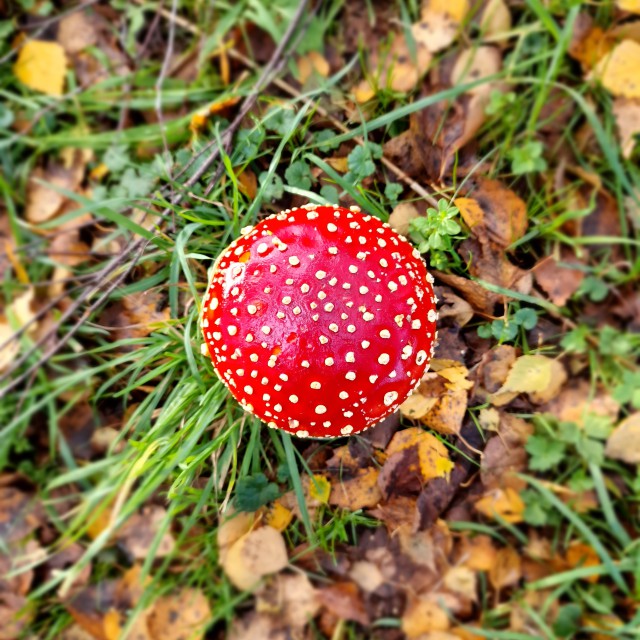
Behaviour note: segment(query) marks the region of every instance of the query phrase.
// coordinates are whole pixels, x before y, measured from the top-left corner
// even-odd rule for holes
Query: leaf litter
[[[326,637],[342,637],[346,622],[369,634],[377,620],[394,619],[396,629],[375,630],[379,638],[474,638],[492,622],[480,605],[486,598],[502,618],[500,630],[537,634],[532,609],[557,631],[573,615],[562,597],[525,589],[525,585],[563,571],[599,568],[601,553],[574,529],[555,530],[558,514],[541,503],[522,475],[539,473],[548,491],[576,514],[598,517],[602,491],[584,472],[595,460],[636,465],[640,460],[638,413],[628,410],[630,400],[614,400],[606,384],[589,380],[588,350],[558,337],[584,325],[591,334],[607,324],[622,336],[631,298],[626,282],[598,301],[598,278],[608,276],[599,241],[622,235],[619,188],[584,166],[599,153],[589,123],[581,123],[581,138],[570,145],[562,138],[570,119],[543,124],[527,144],[540,151],[539,202],[525,196],[531,173],[514,163],[497,178],[478,143],[492,117],[493,103],[508,105],[511,86],[503,82],[517,38],[521,7],[498,0],[472,5],[465,1],[426,0],[408,25],[384,8],[353,2],[343,10],[352,33],[295,57],[290,69],[302,88],[315,89],[336,70],[340,47],[353,53],[364,43],[367,56],[361,75],[348,77],[350,98],[331,106],[331,113],[367,124],[381,95],[394,100],[428,98],[466,83],[477,83],[455,97],[412,111],[404,131],[392,126],[385,140],[374,133],[371,142],[415,184],[445,193],[459,212],[460,230],[446,263],[434,269],[440,301],[440,351],[398,416],[354,440],[298,450],[308,467],[300,479],[306,515],[288,483],[271,469],[235,494],[235,506],[203,525],[209,534],[215,526],[216,563],[208,577],[248,596],[229,624],[229,638],[308,638],[310,623]],[[74,621],[61,638],[121,638],[127,628],[131,637],[168,640],[203,637],[216,612],[209,590],[173,584],[151,602],[143,598],[164,558],[178,573],[189,555],[180,548],[180,530],[159,500],[142,505],[112,532],[117,506],[107,500],[87,526],[87,538],[46,555],[60,541],[35,492],[21,477],[4,477],[0,483],[0,529],[11,553],[0,556],[0,638],[17,636],[38,616],[27,597],[40,579],[38,565],[53,578],[81,560],[90,541],[104,537],[107,551],[124,555],[104,579],[92,560],[58,599]],[[43,239],[54,268],[46,296],[63,298],[54,313],[68,306],[67,282],[80,268],[96,264],[95,253],[124,249],[107,224],[79,211],[78,200],[106,186],[119,170],[88,153],[66,149],[34,164],[25,186],[24,225]],[[13,74],[25,87],[55,98],[63,93],[67,71],[88,87],[130,71],[134,62],[108,25],[117,10],[98,7],[71,13],[59,21],[56,41],[27,40],[19,48]],[[598,23],[582,9],[575,22],[568,53],[585,81],[607,92],[623,159],[636,157],[639,91],[633,70],[638,53],[637,5],[617,2],[616,24]],[[126,293],[103,308],[95,326],[115,341],[147,338],[173,323],[167,292],[149,288]],[[60,430],[73,457],[83,463],[109,448],[120,430],[105,426],[85,398],[62,417]],[[2,311],[0,343],[22,328],[27,341],[51,321],[51,312],[36,319],[44,289],[22,277],[23,291]],[[313,523],[358,516],[364,524],[325,548],[297,535],[307,514]],[[377,151],[356,164],[348,142],[323,160],[346,180],[355,168],[367,167],[361,183],[370,189],[380,177]],[[239,95],[199,105],[186,124],[195,141],[221,118],[237,112]],[[427,215],[419,192],[398,186],[411,201],[389,200],[390,225],[408,236],[411,222]],[[562,198],[547,187],[569,192],[566,208],[577,213],[539,243],[535,235]],[[258,195],[261,165],[233,167],[239,193],[252,202]],[[577,611],[579,622],[603,630],[623,624],[616,614],[632,608],[621,602],[617,613]],[[622,338],[597,336],[602,352],[632,375]],[[604,486],[616,498],[630,494],[630,481],[609,465]],[[307,181],[292,187],[308,191],[324,173],[299,166],[284,178]],[[0,369],[7,368],[21,349],[15,341],[0,350]],[[218,51],[224,86],[238,70]],[[520,310],[534,309],[534,327],[514,321]],[[481,323],[517,331],[487,338]],[[614,268],[628,268],[622,249],[613,247]],[[554,92],[543,115],[565,107]],[[101,448],[94,446],[95,433],[112,429]],[[130,221],[154,229],[140,209]],[[27,274],[18,257],[9,255],[10,269]],[[596,572],[583,577],[588,586],[607,579]],[[582,472],[571,475],[564,465],[577,460]],[[564,470],[566,483],[542,470]],[[617,296],[616,314],[608,305],[592,308]],[[249,23],[249,38],[265,38]],[[558,168],[545,173],[558,151]],[[153,264],[137,275],[155,276]],[[126,415],[117,415],[115,425],[126,425]],[[151,551],[155,561],[141,569]],[[623,388],[616,397],[634,398]]]

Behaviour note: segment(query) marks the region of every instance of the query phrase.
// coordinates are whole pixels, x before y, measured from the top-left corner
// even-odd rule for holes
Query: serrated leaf
[[[237,484],[234,502],[234,506],[238,511],[253,512],[262,506],[278,498],[280,494],[278,486],[274,483],[270,483],[264,474],[258,473],[251,476],[247,476],[240,479]]]
[[[525,449],[530,456],[529,467],[531,470],[542,471],[546,471],[556,466],[564,459],[567,445],[563,442],[544,435],[534,435],[529,437],[525,445]]]

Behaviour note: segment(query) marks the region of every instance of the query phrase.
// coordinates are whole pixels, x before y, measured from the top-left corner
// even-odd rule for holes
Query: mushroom
[[[246,229],[217,259],[203,304],[202,331],[217,375],[244,408],[274,428],[280,428],[301,437],[336,437],[357,433],[379,422],[397,409],[419,384],[433,354],[437,317],[431,277],[418,251],[405,239],[375,217],[361,213],[359,207],[319,206],[310,204],[273,215]]]

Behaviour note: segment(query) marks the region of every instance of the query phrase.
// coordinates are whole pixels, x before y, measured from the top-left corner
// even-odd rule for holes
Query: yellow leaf
[[[616,4],[620,10],[625,11],[632,13],[640,14],[640,0],[617,0]]]
[[[284,531],[290,523],[293,517],[293,512],[278,501],[276,501],[269,506],[265,518],[265,524],[270,526],[279,531]]]
[[[320,475],[315,475],[310,479],[309,486],[309,494],[310,498],[316,500],[324,505],[328,502],[331,491],[331,485],[328,479]]]
[[[456,38],[460,29],[460,24],[469,12],[469,0],[428,0],[423,4],[420,22],[412,25],[412,34],[417,44],[423,45],[429,52],[434,53],[447,48]]]
[[[433,435],[418,427],[414,427],[395,433],[386,451],[388,457],[407,448],[417,447],[420,468],[424,481],[447,475],[453,469],[454,465],[449,458],[448,451],[445,445]]]
[[[526,355],[517,358],[510,370],[505,382],[498,392],[530,393],[541,392],[545,390],[551,382],[552,366],[552,359],[539,355]]]
[[[495,36],[500,36],[511,30],[512,20],[509,8],[503,0],[489,0],[485,6],[480,23],[480,29],[483,39],[489,39],[496,40]]]
[[[200,589],[184,588],[176,592],[163,596],[154,602],[148,618],[149,637],[155,640],[201,640],[205,634],[205,629],[211,618],[211,609],[207,598]],[[128,637],[135,638],[142,637],[132,634]]]
[[[400,407],[400,410],[403,416],[413,420],[418,420],[423,418],[428,414],[438,401],[438,398],[427,398],[418,393],[415,393],[404,401]]]
[[[473,198],[462,197],[454,199],[454,205],[458,208],[463,219],[472,232],[474,227],[483,223],[484,219],[484,212],[477,200]]]
[[[365,508],[375,507],[382,500],[382,495],[378,483],[379,469],[373,467],[369,467],[359,471],[355,477],[339,481],[334,485],[330,498],[330,504],[350,511],[354,511]]]
[[[521,558],[515,550],[509,547],[506,547],[499,550],[497,554],[496,560],[489,573],[489,578],[492,585],[496,590],[506,587],[515,585],[520,579],[522,575],[522,567]]]
[[[452,391],[459,390],[467,390],[473,388],[473,383],[467,379],[468,369],[460,362],[454,360],[438,359],[431,360],[430,370],[435,372],[441,377],[449,381],[445,386]]]
[[[522,522],[525,505],[517,492],[511,486],[504,489],[496,489],[484,495],[475,505],[475,509],[484,515],[489,518],[496,519],[499,517],[511,523],[517,523]]]
[[[14,67],[14,73],[21,82],[30,88],[54,96],[60,96],[63,92],[66,67],[66,56],[63,48],[59,43],[36,40],[31,40],[26,42],[20,50],[17,61]]]
[[[635,412],[622,421],[613,431],[609,436],[606,445],[605,453],[607,457],[625,462],[629,464],[640,464],[640,412]]]
[[[300,57],[297,62],[300,83],[303,84],[311,77],[314,72],[324,78],[328,77],[330,70],[330,65],[323,55],[316,51],[311,51],[308,53]]]
[[[402,202],[395,207],[390,215],[388,223],[397,233],[407,236],[409,232],[409,228],[411,220],[418,218],[420,214],[417,208],[412,203]]]
[[[409,605],[402,618],[402,629],[408,638],[416,638],[434,631],[445,631],[449,629],[450,625],[449,618],[446,612],[435,602],[424,598],[420,598]]]
[[[461,595],[472,601],[477,600],[477,588],[476,573],[469,568],[464,566],[457,566],[449,569],[444,577],[444,585],[448,590]]]
[[[13,336],[15,331],[20,329],[34,318],[34,314],[30,307],[34,297],[33,289],[30,288],[15,299],[11,304],[7,310],[8,319],[4,319],[0,318],[0,344],[8,340]],[[20,347],[20,342],[15,340],[0,349],[0,372],[9,366],[19,351]],[[36,329],[37,324],[32,323],[27,330],[28,335]]]
[[[603,58],[595,67],[594,74],[608,91],[615,96],[630,98],[640,98],[640,81],[638,81],[638,69],[640,69],[640,44],[631,40],[624,40],[615,47],[611,53]]]

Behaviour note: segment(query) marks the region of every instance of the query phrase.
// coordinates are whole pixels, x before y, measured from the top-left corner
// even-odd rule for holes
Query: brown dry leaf
[[[417,208],[414,204],[407,202],[400,202],[393,210],[389,218],[388,224],[398,233],[402,235],[407,236],[409,232],[410,221],[421,216]]]
[[[609,436],[607,440],[605,451],[606,456],[613,459],[620,460],[629,464],[640,464],[640,412],[635,412],[620,422]]]
[[[75,623],[63,630],[60,636],[60,640],[95,640],[95,637],[76,623]]]
[[[471,305],[465,300],[449,291],[445,291],[442,295],[445,303],[438,309],[439,319],[442,320],[449,317],[453,318],[456,326],[463,327],[470,322],[474,315],[474,311]]]
[[[418,427],[412,427],[396,433],[391,440],[386,452],[389,458],[408,449],[416,449],[418,454],[419,468],[424,481],[439,477],[444,477],[450,472],[454,465],[451,461],[446,446],[431,434]]]
[[[257,595],[256,612],[265,613],[277,617],[278,621],[292,630],[300,630],[312,619],[316,616],[320,608],[320,603],[315,589],[305,574],[299,573],[294,575],[280,574],[276,575]]]
[[[615,42],[616,37],[606,33],[603,29],[596,25],[591,17],[585,13],[581,13],[575,22],[571,40],[568,51],[569,55],[580,62],[584,72],[591,69],[610,52]]]
[[[237,174],[238,185],[240,192],[247,196],[251,200],[255,199],[258,189],[258,183],[257,178],[254,172],[248,169],[246,169]]]
[[[498,40],[512,28],[512,19],[509,8],[504,0],[488,0],[484,7],[480,22],[480,29],[483,40]]]
[[[613,108],[613,114],[616,120],[617,129],[623,157],[629,159],[632,154],[637,141],[637,135],[640,134],[640,99],[630,100],[622,98],[618,98],[614,101]]]
[[[351,620],[359,623],[365,626],[369,624],[369,617],[364,606],[359,590],[355,584],[350,582],[337,582],[327,586],[320,587],[317,591],[317,595],[320,603],[336,617],[343,620]]]
[[[570,251],[564,251],[560,261],[562,264],[551,256],[546,257],[539,261],[532,270],[535,280],[554,304],[563,307],[571,296],[577,291],[585,276],[585,271],[578,268],[574,269],[567,265],[573,260],[574,264],[579,264],[579,261],[572,256]]]
[[[555,397],[566,380],[567,376],[565,369],[559,361],[540,355],[526,355],[518,358],[511,368],[504,384],[498,391],[490,396],[492,404],[500,406],[509,402],[519,393],[527,393],[532,401],[540,404],[548,401]]]
[[[162,597],[155,601],[148,616],[148,626],[152,640],[183,640],[187,638],[191,640],[198,640],[204,637],[205,629],[211,617],[212,613],[208,600],[200,589],[184,588],[176,592]]]
[[[481,241],[490,240],[502,247],[507,247],[522,237],[526,231],[528,224],[527,211],[525,202],[513,191],[497,180],[483,179],[475,181],[476,187],[469,190],[469,197],[455,199],[454,204],[458,207],[463,218],[475,236]]]
[[[402,629],[408,638],[418,638],[424,634],[436,631],[447,631],[450,627],[450,623],[449,618],[445,610],[434,601],[423,597],[415,599],[408,605],[402,617]]]
[[[63,47],[59,43],[37,40],[29,40],[20,49],[17,60],[14,66],[14,72],[19,81],[32,89],[53,96],[61,96],[63,92],[67,61]]]
[[[497,590],[516,585],[519,581],[522,575],[521,559],[518,553],[512,547],[506,547],[499,550],[496,557],[495,563],[489,572],[489,578],[493,587]]]
[[[0,344],[8,340],[14,335],[15,331],[20,329],[33,319],[35,315],[31,307],[34,297],[34,292],[31,287],[15,298],[6,310],[7,316],[0,316]],[[14,360],[20,349],[20,340],[14,340],[4,347],[0,349],[0,372],[4,371]],[[26,331],[27,335],[31,335],[37,328],[37,323],[32,323]]]
[[[460,595],[474,603],[477,599],[477,581],[475,572],[471,570],[468,566],[457,566],[449,569],[444,576],[444,584],[447,590]]]
[[[621,42],[606,56],[594,68],[593,74],[611,94],[617,97],[632,98],[640,98],[640,83],[637,76],[637,71],[640,67],[640,44],[628,39]]]
[[[510,523],[518,523],[523,521],[523,516],[525,505],[518,492],[510,487],[503,489],[499,487],[488,492],[479,500],[474,505],[476,510],[485,516],[492,519],[503,519]]]
[[[157,290],[152,290],[137,292],[124,296],[121,300],[107,308],[100,318],[101,324],[107,326],[111,331],[115,340],[138,338],[147,336],[164,325],[170,319],[170,311],[163,294]]]
[[[311,51],[306,54],[298,58],[297,62],[299,78],[300,83],[304,85],[309,78],[315,73],[324,78],[328,77],[330,71],[330,67],[329,63],[323,55],[316,51]]]
[[[265,576],[282,570],[288,563],[287,551],[283,536],[280,532],[269,526],[264,526],[245,534],[232,544],[221,562],[224,571],[232,583],[240,590],[247,590],[254,586]]]
[[[482,483],[488,489],[509,487],[518,490],[523,489],[526,483],[514,475],[526,469],[528,457],[522,443],[514,446],[507,443],[503,438],[497,436],[490,439],[485,446],[482,457],[481,474]]]
[[[567,565],[566,569],[572,569],[580,567],[593,567],[601,565],[601,560],[596,551],[588,544],[578,541],[574,541],[568,546],[565,556],[565,561]],[[589,582],[594,583],[599,581],[599,576],[595,574],[584,579]]]
[[[142,560],[146,559],[155,543],[155,539],[167,516],[166,509],[156,505],[152,505],[142,508],[141,512],[133,515],[116,533],[115,537],[118,542],[129,554],[133,559]],[[155,551],[155,557],[160,558],[170,555],[174,548],[174,539],[170,531],[165,531],[162,536]]]
[[[6,591],[0,591],[0,640],[15,640],[20,637],[29,629],[30,624],[35,612],[25,597]]]
[[[82,180],[82,176],[75,167],[67,168],[58,164],[52,164],[46,169],[36,168],[30,176],[27,186],[27,198],[25,212],[26,219],[33,224],[39,224],[49,220],[61,212],[63,205],[68,199],[56,189],[64,189],[70,191],[76,190]]]
[[[256,640],[260,639],[277,640],[291,640],[291,635],[289,631],[281,625],[279,621],[275,618],[266,614],[261,614],[254,611],[243,617],[234,619],[229,636],[229,640]]]
[[[414,527],[417,515],[417,501],[415,497],[403,495],[392,495],[383,503],[381,503],[374,509],[369,510],[369,514],[384,523],[388,531],[394,533],[404,526]]]
[[[378,484],[379,469],[372,467],[360,470],[356,476],[348,479],[337,479],[334,483],[330,498],[328,503],[334,506],[351,511],[355,511],[360,509],[374,507],[383,499]]]
[[[76,54],[85,49],[98,43],[98,30],[95,18],[95,14],[89,14],[85,12],[78,11],[66,16],[61,19],[58,25],[57,41],[64,49],[67,54],[71,55]]]
[[[585,380],[573,381],[545,406],[540,408],[542,412],[552,414],[560,421],[573,422],[579,425],[583,424],[587,416],[591,414],[608,417],[615,421],[618,415],[620,407],[619,403],[612,398],[604,388],[593,389],[589,382]]]
[[[468,14],[470,8],[468,0],[423,0],[420,21],[412,27],[412,32],[416,42],[421,43],[433,54],[446,48],[453,43],[457,36],[462,22]]]
[[[459,276],[451,274],[447,274],[433,270],[430,272],[439,279],[438,280],[450,286],[460,292],[473,309],[483,313],[492,313],[495,305],[501,298],[498,294],[493,293],[475,281]]]

